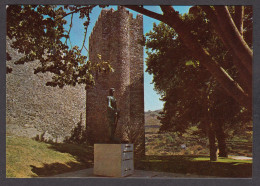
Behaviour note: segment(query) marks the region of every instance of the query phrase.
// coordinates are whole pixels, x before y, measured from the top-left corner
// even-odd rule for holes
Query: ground
[[[7,140],[6,158],[7,162],[6,171],[8,178],[49,177],[68,172],[72,173],[78,170],[93,168],[93,147],[87,145],[65,144],[53,144],[37,141],[27,138],[8,135]],[[252,176],[252,160],[236,160],[229,158],[220,158],[218,161],[214,162],[209,161],[209,157],[200,155],[172,155],[156,156],[148,155],[141,159],[135,159],[135,170],[137,170],[138,175],[152,175],[149,173],[164,177],[165,175],[182,177],[184,176],[207,177],[211,176],[216,177],[245,177],[247,178]],[[145,171],[151,171],[150,173]]]

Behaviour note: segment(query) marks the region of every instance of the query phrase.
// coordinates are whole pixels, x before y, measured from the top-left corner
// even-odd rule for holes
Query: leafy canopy
[[[94,85],[94,80],[93,75],[96,71],[109,72],[113,69],[108,62],[102,60],[100,55],[97,56],[99,63],[94,64],[89,61],[85,55],[82,55],[82,50],[86,49],[85,42],[88,26],[90,22],[90,18],[89,16],[92,10],[96,6],[89,5],[85,6],[71,5],[58,6],[54,5],[11,5],[7,7],[7,36],[12,42],[11,46],[19,52],[25,55],[14,63],[17,64],[24,64],[24,63],[37,60],[41,63],[34,71],[35,74],[42,72],[42,73],[49,72],[53,73],[52,81],[45,83],[49,86],[58,86],[61,88],[65,85],[85,84],[87,88]],[[69,46],[68,41],[70,42],[70,31],[72,27],[73,14],[79,15],[79,19],[84,19],[85,36],[81,47],[77,46]],[[71,16],[71,20],[69,30],[65,30],[64,26],[68,23],[65,19],[66,16]],[[6,72],[11,72],[12,68],[8,67]],[[7,59],[10,60],[11,56],[7,53]]]
[[[146,46],[148,50],[147,67],[147,72],[153,75],[153,81],[155,85],[155,89],[162,95],[162,99],[165,103],[161,118],[160,119],[162,123],[161,131],[177,131],[183,134],[191,125],[197,125],[202,131],[206,132],[208,123],[212,122],[217,124],[224,124],[226,129],[235,128],[239,127],[245,122],[251,121],[251,114],[243,107],[239,106],[236,101],[223,90],[218,82],[198,60],[194,59],[189,50],[184,44],[174,29],[163,23],[157,25],[154,24],[153,31],[147,34]],[[200,44],[210,52],[213,56],[226,70],[234,79],[238,79],[238,72],[233,62],[232,54],[225,48],[217,34],[203,12],[192,14],[182,16],[182,20],[192,28],[191,32]]]

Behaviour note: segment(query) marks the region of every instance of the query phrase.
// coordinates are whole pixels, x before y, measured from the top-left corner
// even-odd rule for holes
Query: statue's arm
[[[111,100],[108,96],[107,98],[108,102],[108,107],[109,109],[113,109],[113,107],[111,105]]]

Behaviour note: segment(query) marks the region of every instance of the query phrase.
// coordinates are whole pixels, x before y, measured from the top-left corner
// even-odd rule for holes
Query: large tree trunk
[[[227,157],[228,155],[226,144],[226,139],[222,124],[223,123],[218,123],[214,125],[216,126],[215,129],[216,135],[218,142],[219,153],[219,157]]]
[[[217,161],[217,149],[215,137],[215,131],[213,125],[212,127],[212,122],[210,125],[209,123],[208,134],[209,143],[210,157],[210,161]]]

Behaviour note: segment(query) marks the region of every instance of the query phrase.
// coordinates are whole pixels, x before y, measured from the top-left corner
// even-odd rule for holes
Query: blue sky
[[[154,86],[155,85],[151,84],[153,77],[147,73],[145,71],[146,69],[145,60],[147,56],[145,51],[144,49],[144,93],[145,111],[162,109],[163,107],[163,102],[159,100],[160,96],[160,95],[155,92],[157,91],[154,91]],[[74,15],[73,18],[73,26],[71,30],[70,36],[72,45],[77,45],[81,47],[83,42],[84,34],[83,22],[86,20],[78,19],[78,15]],[[94,8],[90,16],[91,17],[90,24],[88,28],[87,39],[85,45],[88,49],[88,39],[91,32],[99,15],[101,11],[101,8],[95,7],[97,8]],[[143,16],[143,21],[144,35],[151,30],[152,30],[154,21],[157,25],[160,22],[156,20],[148,17],[147,16]],[[190,7],[191,6],[173,6],[175,10],[182,14],[187,13]],[[162,13],[160,7],[158,6],[143,6],[146,8],[150,10],[158,13]],[[117,6],[110,6],[106,8],[108,9],[112,8],[116,10],[117,10]],[[67,26],[70,24],[70,16],[69,16],[65,18],[68,21]],[[130,10],[130,12],[132,12],[134,17],[138,14],[134,11]],[[84,55],[88,55],[85,49],[83,52]]]

